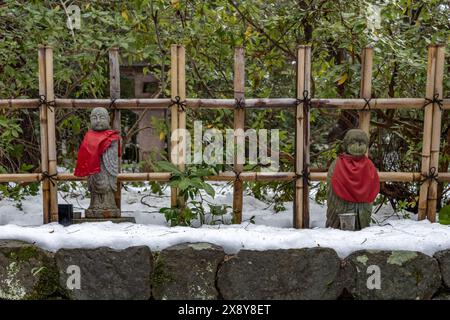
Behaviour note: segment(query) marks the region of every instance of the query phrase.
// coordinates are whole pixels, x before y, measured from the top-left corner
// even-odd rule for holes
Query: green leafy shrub
[[[160,212],[164,214],[167,221],[172,226],[191,226],[194,219],[198,219],[202,225],[206,222],[206,214],[209,213],[216,218],[225,215],[229,206],[223,205],[213,205],[209,204],[210,211],[205,213],[204,204],[204,200],[201,192],[203,191],[211,197],[215,198],[215,192],[213,187],[209,183],[205,182],[204,177],[217,174],[216,167],[212,166],[199,165],[188,165],[183,173],[175,165],[167,161],[159,161],[156,165],[159,170],[163,172],[171,172],[171,178],[168,185],[172,187],[177,188],[178,192],[177,205],[174,207],[165,207],[160,209]],[[200,201],[195,199],[200,197]],[[211,221],[218,221],[214,219]]]

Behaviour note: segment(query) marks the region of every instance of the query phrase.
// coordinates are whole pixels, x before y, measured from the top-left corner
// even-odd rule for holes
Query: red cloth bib
[[[358,203],[368,203],[373,202],[380,190],[380,183],[378,173],[372,161],[365,156],[355,156],[343,153],[337,159],[333,175],[331,181],[333,190],[338,197],[346,201]]]
[[[120,139],[119,132],[114,130],[109,130],[99,131],[89,130],[84,137],[84,138],[78,152],[77,162],[74,174],[75,176],[82,177],[92,175],[100,172],[100,165],[101,157],[103,154],[109,147],[114,140],[119,140],[118,154],[121,156]]]

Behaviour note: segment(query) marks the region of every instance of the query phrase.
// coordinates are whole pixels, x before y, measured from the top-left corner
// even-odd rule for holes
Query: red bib
[[[101,157],[103,154],[109,147],[114,140],[119,140],[118,154],[121,155],[120,140],[119,132],[114,130],[109,130],[99,131],[89,130],[84,137],[84,138],[78,152],[77,162],[74,174],[75,176],[82,177],[92,175],[100,172],[100,165]]]
[[[335,194],[340,198],[346,201],[358,203],[368,203],[373,202],[380,190],[380,183],[378,173],[372,161],[365,156],[355,156],[343,153],[337,159],[333,175],[331,179],[332,187]]]

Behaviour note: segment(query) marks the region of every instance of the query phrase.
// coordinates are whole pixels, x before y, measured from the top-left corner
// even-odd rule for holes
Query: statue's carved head
[[[363,130],[357,129],[350,129],[346,134],[343,140],[343,148],[346,153],[357,156],[362,156],[367,152],[369,143],[369,139],[367,135]]]
[[[109,115],[108,110],[102,107],[97,107],[93,109],[91,113],[90,118],[91,129],[95,131],[102,131],[110,129],[110,119]]]

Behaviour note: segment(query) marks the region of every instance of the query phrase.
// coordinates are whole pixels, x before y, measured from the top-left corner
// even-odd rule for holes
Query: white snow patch
[[[340,257],[345,257],[355,251],[365,249],[390,250],[410,250],[432,255],[437,251],[450,248],[450,227],[427,221],[416,221],[404,218],[396,213],[387,205],[373,216],[380,225],[375,224],[358,232],[344,231],[324,228],[326,217],[326,207],[311,201],[310,206],[310,223],[312,229],[300,230],[292,228],[292,203],[286,203],[286,210],[277,214],[263,202],[248,195],[244,196],[243,223],[239,225],[205,225],[199,228],[181,227],[168,227],[163,215],[158,212],[159,208],[170,205],[169,189],[161,196],[153,195],[142,199],[152,207],[141,204],[141,198],[150,192],[144,188],[132,187],[128,185],[122,194],[123,216],[135,216],[137,224],[126,223],[114,224],[110,222],[98,223],[87,223],[65,227],[55,223],[42,226],[42,200],[40,196],[28,197],[23,201],[23,211],[16,208],[13,202],[6,200],[0,201],[0,239],[10,239],[21,240],[37,244],[44,249],[54,252],[61,248],[92,248],[105,246],[117,249],[123,249],[131,246],[146,245],[152,250],[158,251],[173,245],[185,242],[209,242],[223,247],[228,254],[233,254],[242,249],[253,250],[323,247],[334,248]],[[203,198],[216,204],[232,204],[232,187],[223,183],[216,183],[214,186],[217,196],[213,199],[207,196]],[[78,195],[73,198],[61,192],[59,203],[65,203],[64,197],[70,203],[74,204],[74,211],[82,211],[89,206],[89,199]],[[254,216],[255,224],[250,224],[249,219]]]
[[[345,257],[355,251],[364,249],[385,250],[404,250],[419,251],[432,256],[437,251],[450,248],[450,227],[426,221],[391,221],[389,225],[369,227],[357,232],[320,228],[300,230],[291,228],[281,228],[250,224],[211,226],[203,226],[199,228],[181,227],[170,227],[154,225],[146,225],[126,223],[116,224],[110,222],[96,223],[87,223],[65,227],[55,223],[36,227],[25,227],[14,225],[0,226],[0,238],[21,240],[37,244],[44,249],[54,252],[61,248],[93,248],[105,246],[115,249],[122,249],[133,246],[146,245],[152,250],[158,251],[173,245],[186,242],[209,242],[223,247],[228,254],[233,254],[242,249],[256,250],[323,247],[334,248],[340,257]]]

